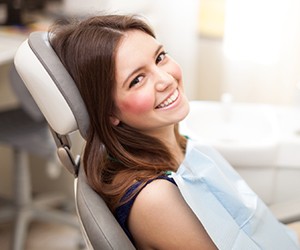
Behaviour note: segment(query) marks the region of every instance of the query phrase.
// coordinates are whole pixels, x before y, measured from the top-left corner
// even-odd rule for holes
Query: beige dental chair
[[[28,39],[21,45],[16,54],[15,59],[15,65],[18,72],[46,119],[53,132],[53,136],[57,145],[57,152],[60,159],[63,164],[74,177],[75,183],[75,193],[78,218],[81,223],[83,233],[87,244],[90,249],[103,250],[109,249],[120,250],[135,249],[100,196],[93,191],[87,183],[80,156],[73,157],[71,147],[70,134],[78,130],[83,138],[86,138],[87,132],[89,125],[89,118],[85,106],[76,86],[72,79],[49,44],[46,32],[37,32],[31,34]]]

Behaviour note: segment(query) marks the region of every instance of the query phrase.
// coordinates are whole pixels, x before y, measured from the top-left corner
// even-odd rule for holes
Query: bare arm
[[[202,249],[206,250],[211,249],[217,249],[200,222],[184,200],[176,186],[168,181],[164,180],[155,180],[144,188],[137,197],[135,201],[129,216],[129,228],[136,242],[137,248],[142,249],[187,249],[191,250],[196,249]]]

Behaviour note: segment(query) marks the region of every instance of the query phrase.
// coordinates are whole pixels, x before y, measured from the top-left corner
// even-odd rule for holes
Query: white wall
[[[226,30],[224,40],[215,40],[199,38],[199,48],[197,70],[197,99],[219,100],[223,92],[231,92],[235,101],[258,102],[277,104],[284,104],[293,105],[300,102],[300,91],[299,87],[300,75],[300,2],[296,0],[276,0],[274,3],[278,8],[272,11],[273,1],[267,0],[242,0],[240,9],[247,2],[252,5],[255,1],[258,5],[256,10],[254,7],[250,13],[245,10],[245,15],[239,13],[243,10],[236,9],[237,13],[231,19],[233,26],[231,32],[235,39],[232,44],[231,48],[232,56],[226,54]],[[256,22],[258,18],[258,14],[261,16],[263,29],[258,27]],[[233,2],[236,4],[240,0],[227,0],[226,3]],[[268,59],[268,53],[273,51],[268,47],[274,48],[274,52]],[[261,8],[264,2],[266,9],[262,12]],[[229,26],[229,22],[225,21],[225,27]],[[259,29],[260,35],[255,35]],[[247,19],[241,20],[247,16]],[[275,22],[266,21],[265,20],[270,20]],[[244,25],[239,26],[242,22]]]
[[[232,93],[236,100],[244,101],[263,102],[279,104],[295,104],[296,86],[300,79],[300,2],[295,0],[278,0],[274,1],[266,0],[258,1],[246,0],[246,2],[258,5],[253,7],[252,11],[248,9],[247,17],[241,15],[242,7],[235,10],[240,15],[235,15],[232,21],[232,27],[227,27],[229,33],[233,31],[235,40],[231,51],[239,59],[233,60],[228,57],[224,56],[224,72],[223,79],[224,89]],[[225,46],[227,41],[226,32],[227,32],[225,27]],[[236,3],[237,0],[229,0],[228,2]],[[237,26],[238,21],[244,25]]]

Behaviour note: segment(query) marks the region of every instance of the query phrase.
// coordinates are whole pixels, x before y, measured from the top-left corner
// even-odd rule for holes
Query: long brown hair
[[[105,15],[87,18],[81,21],[67,21],[57,23],[49,29],[52,46],[75,81],[87,108],[90,119],[90,125],[84,153],[83,162],[89,184],[103,197],[112,211],[118,206],[127,189],[136,181],[145,182],[162,174],[178,165],[169,149],[159,140],[141,133],[124,123],[114,126],[109,119],[116,109],[113,97],[116,85],[115,72],[115,56],[119,43],[125,32],[134,29],[142,31],[155,38],[155,36],[151,28],[140,18],[136,16],[116,15]],[[174,131],[178,142],[184,151],[186,142],[185,138],[179,135],[177,124]]]

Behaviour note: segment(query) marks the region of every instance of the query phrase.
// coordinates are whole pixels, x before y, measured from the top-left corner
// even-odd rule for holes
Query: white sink
[[[234,166],[267,166],[274,165],[278,148],[279,138],[279,132],[278,121],[275,110],[271,106],[262,104],[233,103],[206,101],[192,101],[190,104],[190,112],[186,119],[181,123],[180,128],[181,132],[204,143],[210,144],[220,151],[227,160]]]

